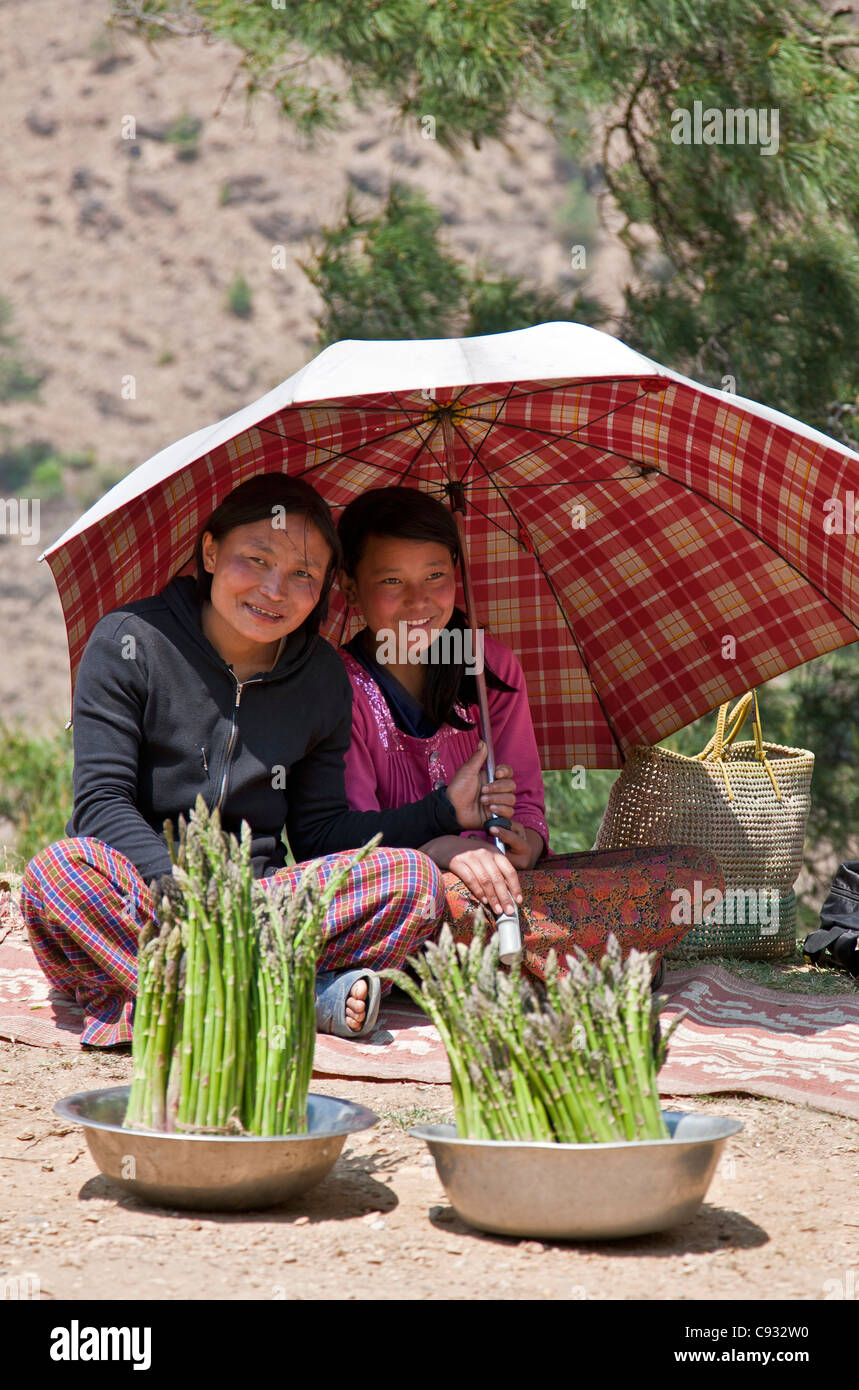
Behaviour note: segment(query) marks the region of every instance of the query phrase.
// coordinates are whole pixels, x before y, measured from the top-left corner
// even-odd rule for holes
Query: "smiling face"
[[[203,622],[205,634],[228,663],[270,660],[281,638],[297,629],[311,613],[319,599],[331,553],[330,548],[317,527],[301,514],[280,515],[235,527],[217,540],[207,531],[203,538],[203,565],[212,576],[210,602],[204,606]]]
[[[369,535],[366,539],[361,557],[352,576],[341,576],[341,587],[348,601],[361,611],[368,627],[379,641],[379,633],[392,632],[399,638],[403,623],[409,649],[417,654],[434,641],[450,619],[455,603],[456,578],[453,559],[448,549],[440,542],[410,540]]]

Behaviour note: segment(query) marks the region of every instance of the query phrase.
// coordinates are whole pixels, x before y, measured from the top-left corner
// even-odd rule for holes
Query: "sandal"
[[[336,972],[332,971],[318,972],[316,978],[316,1031],[350,1039],[365,1036],[374,1030],[378,1020],[381,998],[381,981],[374,971],[367,969],[357,969],[350,971]],[[360,979],[366,979],[368,983],[365,1020],[360,1030],[352,1030],[346,1020],[346,1002],[352,987]]]

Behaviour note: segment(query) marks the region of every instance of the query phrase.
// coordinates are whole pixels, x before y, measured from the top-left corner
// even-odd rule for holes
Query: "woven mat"
[[[838,995],[816,998],[747,984],[715,965],[703,966],[667,974],[664,990],[670,1001],[665,1017],[670,1020],[682,1009],[689,1011],[671,1040],[669,1059],[659,1076],[662,1095],[694,1095],[724,1092],[745,1092],[808,1105],[859,1119],[859,999]],[[407,1001],[383,1008],[376,1031],[361,1041],[317,1035],[314,1068],[315,1075],[396,1081],[449,1082],[449,1068],[438,1034],[423,1014]],[[47,1048],[76,1048],[82,1025],[80,1008],[52,991],[36,963],[25,934],[10,930],[0,944],[0,1037]]]

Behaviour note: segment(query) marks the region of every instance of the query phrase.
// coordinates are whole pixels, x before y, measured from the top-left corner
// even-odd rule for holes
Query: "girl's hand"
[[[485,743],[481,741],[472,757],[459,768],[447,787],[447,795],[455,809],[461,829],[482,829],[486,820],[494,813],[512,819],[515,807],[515,783],[512,778],[512,769],[503,765],[496,768],[496,779],[488,784],[483,768],[487,751]]]
[[[491,834],[498,837],[506,846],[506,854],[514,868],[525,870],[530,869],[535,861],[534,849],[526,830],[519,822],[513,821],[509,830],[500,827],[492,829]]]
[[[452,855],[449,861],[449,869],[458,876],[473,895],[497,914],[504,912],[513,913],[516,903],[521,904],[523,900],[519,880],[511,860],[492,845],[475,849],[465,849]]]

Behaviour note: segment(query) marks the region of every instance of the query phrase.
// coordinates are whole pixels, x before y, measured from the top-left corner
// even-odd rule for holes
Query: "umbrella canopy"
[[[852,499],[859,494],[859,455],[793,419],[743,398],[706,387],[656,364],[610,336],[577,324],[558,322],[504,334],[460,340],[339,342],[255,403],[163,450],[124,478],[45,552],[59,590],[68,629],[72,683],[89,633],[104,612],[159,590],[190,562],[199,526],[231,490],[257,473],[279,469],[312,483],[336,510],[369,488],[402,483],[444,497],[447,484],[460,480],[465,490],[471,573],[479,616],[494,635],[514,648],[523,665],[543,767],[616,767],[633,745],[653,743],[746,689],[859,637],[859,538],[852,523]],[[849,522],[838,528],[832,498],[851,510]],[[343,630],[335,603],[328,633]]]

